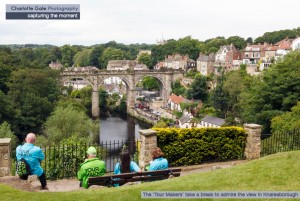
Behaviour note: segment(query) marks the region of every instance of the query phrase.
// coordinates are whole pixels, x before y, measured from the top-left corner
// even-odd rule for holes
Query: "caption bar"
[[[256,191],[258,192],[252,191],[248,191],[250,192],[244,191],[142,191],[141,194],[141,198],[191,198],[189,199],[198,198],[235,198],[239,199],[244,198],[250,199],[249,198],[290,198],[294,199],[295,198],[300,198],[300,192],[284,191]]]
[[[79,20],[80,18],[80,4],[6,4],[6,19],[9,20]]]

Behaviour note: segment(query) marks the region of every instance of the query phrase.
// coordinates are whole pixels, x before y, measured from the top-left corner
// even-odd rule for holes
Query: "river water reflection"
[[[114,165],[118,160],[120,151],[122,147],[122,142],[130,141],[134,141],[140,138],[139,130],[143,129],[147,129],[152,127],[151,125],[144,122],[138,120],[130,116],[117,114],[113,113],[106,117],[100,117],[100,142],[101,146],[105,148],[109,153],[109,157],[105,159],[106,167],[107,171],[113,171]],[[129,144],[128,150],[132,156],[136,151],[136,145],[134,142]]]
[[[106,117],[101,117],[100,120],[100,142],[111,141],[128,141],[132,141],[139,138],[140,137],[139,130],[151,128],[152,126],[149,124],[136,119],[128,115],[122,115],[117,113],[113,113]]]

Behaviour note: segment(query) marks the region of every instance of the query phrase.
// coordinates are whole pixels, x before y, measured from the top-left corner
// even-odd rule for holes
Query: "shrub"
[[[205,162],[230,160],[242,158],[244,150],[246,139],[246,134],[243,128],[237,127],[224,127],[220,128],[193,128],[189,129],[163,128],[152,128],[157,131],[157,142],[159,147],[161,148],[169,162],[170,166],[174,166],[191,165],[200,164]]]

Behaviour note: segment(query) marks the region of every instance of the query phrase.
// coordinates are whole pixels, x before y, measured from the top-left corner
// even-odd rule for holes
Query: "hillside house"
[[[171,69],[178,69],[176,70],[180,69],[184,70],[186,66],[188,61],[189,61],[189,57],[186,55],[187,56],[183,56],[179,54],[174,54],[176,55],[168,55],[165,59],[164,63],[164,67]]]
[[[225,67],[226,65],[226,56],[227,52],[234,50],[236,50],[234,46],[233,45],[232,43],[231,45],[227,45],[221,46],[217,53],[215,55],[215,59],[214,66],[217,67],[222,66],[220,67]]]
[[[292,50],[299,50],[300,48],[300,37],[298,37],[292,41],[292,45],[291,46]]]
[[[225,120],[220,118],[215,117],[207,115],[201,120],[201,122],[199,124],[200,127],[220,127],[225,124]]]
[[[51,62],[49,65],[50,68],[55,70],[59,70],[63,68],[63,65],[57,61],[56,62],[52,61]]]
[[[190,101],[186,99],[180,95],[181,96],[178,96],[174,94],[173,94],[169,96],[168,102],[167,104],[169,109],[174,111],[183,112],[181,108],[180,103],[185,102],[190,102]]]
[[[228,71],[234,70],[238,70],[240,66],[240,64],[242,64],[241,52],[237,50],[234,48],[231,49],[231,50],[226,53],[225,66],[225,70]]]
[[[146,70],[148,69],[146,65],[142,64],[138,64],[138,62],[133,60],[110,60],[107,65],[107,70],[130,70],[128,69],[135,70]]]
[[[198,71],[203,75],[207,76],[215,71],[214,63],[215,59],[215,55],[212,53],[209,55],[205,55],[200,52],[199,57],[197,59],[197,71]]]

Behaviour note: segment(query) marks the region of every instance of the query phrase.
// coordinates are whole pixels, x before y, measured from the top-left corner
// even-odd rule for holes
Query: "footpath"
[[[182,169],[181,176],[184,176],[190,174],[202,172],[213,171],[218,169],[229,168],[236,165],[247,162],[247,160],[236,160],[238,161],[221,162],[205,164],[190,166],[185,166],[179,167]],[[0,183],[2,183],[10,186],[14,188],[26,191],[41,191],[40,188],[40,183],[37,178],[36,176],[30,176],[28,180],[29,181],[25,181],[21,180],[16,176],[8,176],[6,177],[1,177],[0,179]],[[66,179],[50,181],[47,181],[50,193],[51,192],[64,192],[78,190],[83,190],[83,189],[79,187],[79,181],[73,178],[74,179]],[[101,186],[93,186],[89,188],[104,188]]]

